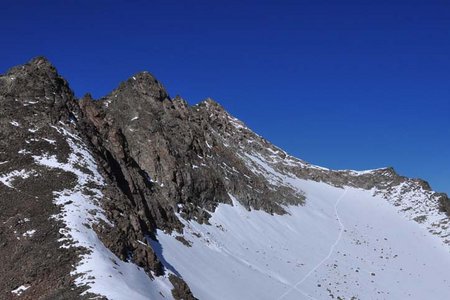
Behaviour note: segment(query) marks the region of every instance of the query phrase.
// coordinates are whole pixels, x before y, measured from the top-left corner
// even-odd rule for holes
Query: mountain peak
[[[46,57],[42,56],[38,56],[33,58],[25,64],[14,67],[8,71],[8,75],[33,75],[31,76],[39,75],[43,75],[48,76],[53,78],[59,76],[57,70],[54,66]]]
[[[42,56],[39,56],[32,59],[26,63],[22,65],[15,66],[8,70],[5,75],[11,80],[15,80],[16,78],[20,78],[27,81],[31,80],[33,81],[37,80],[41,82],[52,81],[59,77],[57,70],[50,61],[46,58]]]
[[[0,86],[2,86],[1,93],[6,96],[11,96],[18,99],[40,98],[45,103],[52,103],[57,102],[63,104],[69,99],[73,98],[73,94],[66,80],[58,74],[57,70],[47,58],[42,56],[38,56],[25,63],[26,64],[16,66],[8,70],[1,78]]]
[[[135,74],[125,81],[120,84],[119,88],[114,91],[113,93],[121,92],[130,93],[136,96],[149,96],[161,101],[169,97],[167,92],[164,87],[153,75],[146,71],[143,71]]]
[[[53,65],[47,57],[43,56],[39,56],[32,58],[28,63],[28,64],[42,67],[53,68],[54,70],[54,66]]]

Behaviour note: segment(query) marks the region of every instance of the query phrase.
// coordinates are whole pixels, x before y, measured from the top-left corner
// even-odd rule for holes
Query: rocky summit
[[[0,299],[406,299],[445,299],[450,289],[450,201],[445,194],[434,192],[425,180],[402,177],[392,167],[365,171],[333,170],[317,166],[291,156],[251,130],[211,98],[191,107],[182,97],[171,98],[161,83],[148,72],[138,73],[122,83],[108,95],[95,100],[88,94],[78,100],[66,81],[46,58],[38,57],[25,64],[12,68],[0,77]]]

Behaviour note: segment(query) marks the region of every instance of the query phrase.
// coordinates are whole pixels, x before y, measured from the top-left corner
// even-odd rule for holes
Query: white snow
[[[43,138],[43,140],[53,145],[57,144],[56,143],[56,141],[54,140],[49,139],[45,138]]]
[[[17,178],[27,179],[29,177],[34,173],[31,171],[27,171],[24,169],[21,170],[15,170],[7,174],[4,174],[0,175],[0,182],[11,188],[14,188],[12,182]]]
[[[31,152],[25,149],[22,149],[18,151],[19,154],[23,154],[23,155],[27,154],[31,154]]]
[[[15,294],[15,295],[19,296],[25,291],[30,288],[30,285],[22,285],[17,288],[11,291],[11,293]]]
[[[376,171],[379,171],[387,168],[378,168],[376,169],[372,169],[359,171],[355,170],[336,170],[338,171],[352,173],[350,174],[354,175],[358,176],[372,173]]]
[[[232,125],[237,129],[248,129],[241,121],[236,118],[233,117],[229,115],[227,116],[230,123]]]
[[[36,231],[34,228],[33,230],[29,230],[22,234],[22,236],[27,237],[32,237],[36,232]]]
[[[167,277],[156,277],[152,280],[143,269],[130,262],[122,261],[103,245],[92,228],[93,225],[101,220],[105,221],[109,226],[113,226],[106,217],[99,203],[104,197],[99,188],[90,188],[90,194],[84,193],[87,183],[93,183],[101,188],[105,181],[97,170],[96,162],[79,137],[72,134],[64,128],[53,126],[53,128],[66,137],[68,143],[72,150],[67,163],[59,162],[55,156],[48,155],[40,156],[33,156],[36,162],[50,168],[58,168],[75,174],[79,180],[74,189],[55,192],[55,204],[62,205],[62,211],[56,218],[60,219],[68,226],[60,231],[64,237],[60,240],[71,242],[63,247],[76,247],[81,246],[89,249],[90,253],[83,255],[73,274],[78,276],[74,282],[79,286],[88,284],[90,287],[85,291],[105,296],[109,299],[172,299],[171,292],[172,286]],[[90,173],[85,173],[76,168],[76,164],[80,164],[89,169]]]
[[[269,164],[262,156],[256,153],[250,154],[244,152],[244,161],[247,165],[255,174],[259,174],[263,176],[272,184],[276,186],[285,185],[290,185],[288,178],[295,179],[292,174],[289,176],[281,173],[274,169],[274,167]]]
[[[306,195],[306,206],[287,206],[288,215],[270,215],[261,211],[248,211],[233,197],[233,206],[220,204],[210,219],[211,225],[201,225],[194,221],[181,220],[185,225],[184,237],[192,243],[192,247],[187,247],[170,235],[158,230],[157,236],[162,246],[162,255],[183,277],[190,286],[195,296],[201,299],[329,299],[331,293],[335,297],[365,299],[447,299],[450,288],[450,257],[448,248],[438,236],[430,234],[422,224],[406,219],[399,209],[380,196],[372,196],[373,192],[349,187],[343,189],[330,186],[324,183],[288,178],[290,184]]]
[[[448,216],[441,210],[439,201],[433,196],[431,191],[425,191],[422,187],[418,188],[412,180],[403,183],[393,189],[389,190],[387,194],[384,198],[397,208],[402,215],[411,220],[416,220],[431,233],[440,237],[444,243],[450,246],[450,232]]]
[[[341,240],[345,228],[340,219],[339,212],[338,214],[337,208],[340,202],[347,192],[345,189],[342,194],[336,201],[334,205],[334,213],[339,224],[339,233],[335,241],[331,246],[327,255],[317,264],[300,280],[293,285],[291,289],[289,289],[283,294],[278,298],[281,299],[288,295],[293,289],[300,291],[304,295],[309,296],[302,291],[298,289],[298,286],[302,284],[305,281],[317,270],[325,263],[330,259],[334,252],[336,247]]]

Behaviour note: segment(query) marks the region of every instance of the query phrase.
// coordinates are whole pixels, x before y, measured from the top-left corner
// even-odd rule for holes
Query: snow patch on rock
[[[36,232],[36,231],[34,228],[33,230],[29,230],[22,234],[22,236],[27,237],[33,237]]]
[[[22,285],[17,288],[11,291],[11,293],[16,294],[14,295],[19,296],[28,289],[30,288],[30,285]]]
[[[1,182],[5,185],[11,188],[14,188],[13,183],[15,179],[19,178],[26,179],[30,177],[33,173],[32,171],[28,171],[24,169],[20,170],[15,170],[7,174],[0,175],[0,182]]]

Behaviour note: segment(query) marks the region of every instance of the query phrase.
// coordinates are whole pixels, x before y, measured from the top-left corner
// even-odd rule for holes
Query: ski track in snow
[[[278,300],[282,299],[290,293],[295,290],[299,292],[310,299],[316,299],[297,287],[300,285],[307,279],[320,267],[331,257],[336,247],[340,241],[342,237],[345,227],[341,221],[337,208],[340,202],[345,196],[347,192],[347,189],[344,189],[344,191],[340,197],[336,201],[334,207],[335,215],[340,227],[340,231],[336,240],[331,246],[328,255],[323,259],[304,276],[301,280],[296,283],[288,290],[278,298]]]

